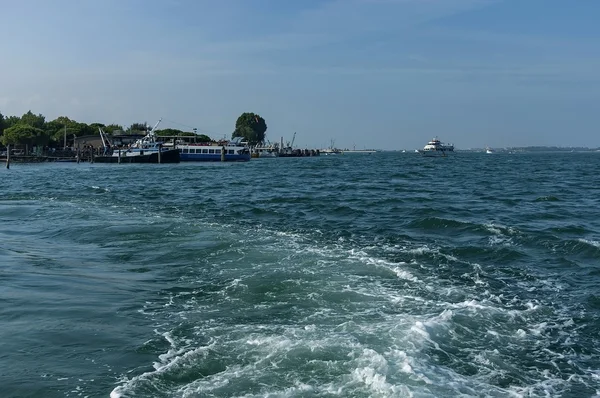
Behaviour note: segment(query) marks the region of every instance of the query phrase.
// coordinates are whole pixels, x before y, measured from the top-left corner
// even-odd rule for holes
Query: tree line
[[[147,123],[134,123],[126,128],[117,124],[93,123],[89,124],[73,120],[65,116],[61,116],[48,122],[42,114],[35,114],[30,110],[20,117],[16,116],[5,117],[0,112],[0,144],[5,145],[19,145],[63,147],[66,134],[68,144],[72,144],[75,137],[95,135],[99,134],[98,128],[102,128],[108,135],[145,135],[149,129]],[[244,137],[252,146],[264,141],[267,126],[265,120],[257,114],[251,113],[244,113],[236,120],[236,127],[231,137]],[[209,142],[213,140],[205,134],[198,135],[192,132],[185,132],[178,129],[168,128],[155,131],[158,136],[196,136],[200,141]]]

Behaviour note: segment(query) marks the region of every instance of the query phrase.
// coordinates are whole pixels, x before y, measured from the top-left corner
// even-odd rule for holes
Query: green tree
[[[52,142],[61,143],[64,141],[65,127],[67,127],[73,123],[68,117],[62,116],[54,120],[45,123],[45,128],[46,132]],[[68,138],[70,138],[69,133],[68,128],[67,131]]]
[[[40,129],[44,129],[45,122],[45,118],[42,114],[37,115],[33,114],[30,109],[28,112],[24,114],[21,118],[21,123],[24,124]]]
[[[196,134],[192,132],[185,132],[181,130],[177,129],[167,128],[168,129],[157,130],[156,132],[157,136],[169,136],[192,137],[196,137],[196,141],[203,142],[211,142],[212,140],[210,137],[204,134]]]
[[[139,123],[133,123],[127,130],[127,134],[146,134],[148,129],[147,123],[141,123],[137,122]]]
[[[19,123],[21,119],[19,117],[15,116],[11,116],[9,117],[5,117],[4,122],[4,129],[10,128],[11,127]]]
[[[106,127],[104,124],[100,123],[92,123],[88,126],[97,132],[99,131],[98,128],[102,128],[104,131]]]
[[[0,139],[3,145],[13,145],[17,144],[26,145],[24,144],[33,145],[47,145],[49,138],[45,131],[39,128],[33,127],[30,125],[20,123],[4,130],[4,133]]]
[[[125,130],[124,130],[123,126],[116,124],[110,124],[103,128],[103,129],[106,133],[111,135],[116,134],[123,134]]]
[[[155,131],[156,135],[161,136],[178,136],[186,134],[182,131],[182,130],[170,128],[166,128],[166,129],[157,130]]]
[[[246,112],[239,116],[236,122],[236,128],[232,135],[232,138],[239,137],[243,137],[248,141],[250,145],[255,145],[264,141],[267,128],[265,120],[260,116],[254,113],[250,113]]]

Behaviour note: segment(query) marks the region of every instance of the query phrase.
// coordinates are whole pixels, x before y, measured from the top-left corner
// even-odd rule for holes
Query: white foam
[[[597,248],[600,248],[600,241],[585,239],[581,238],[577,240],[579,241],[586,244],[591,245]]]
[[[204,357],[212,347],[214,343],[210,344],[211,345],[196,348],[183,353],[182,355],[177,354],[173,356],[171,350],[166,354],[159,356],[167,362],[153,364],[156,370],[143,373],[130,379],[126,378],[122,380],[122,385],[116,387],[110,394],[110,398],[118,398],[131,389],[133,389],[137,384],[145,382],[160,374],[164,374],[173,368],[183,365],[184,362],[191,360],[196,360],[195,357],[200,356]]]

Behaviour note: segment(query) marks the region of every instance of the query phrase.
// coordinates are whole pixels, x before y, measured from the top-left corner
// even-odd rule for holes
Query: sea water
[[[246,163],[183,163],[175,165],[14,164],[0,172],[0,396],[5,397],[501,397],[598,397],[600,393],[600,153],[457,153],[446,158],[425,158],[413,153],[377,153],[306,158],[257,159]]]

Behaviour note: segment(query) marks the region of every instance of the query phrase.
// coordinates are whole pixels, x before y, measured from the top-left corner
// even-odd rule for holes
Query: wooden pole
[[[222,146],[221,151],[221,161],[224,162],[225,160],[225,146]]]
[[[10,167],[10,145],[7,145],[7,149],[6,162],[6,168],[9,169]]]
[[[162,145],[158,145],[158,163],[161,164],[161,154],[162,150],[161,152]]]

